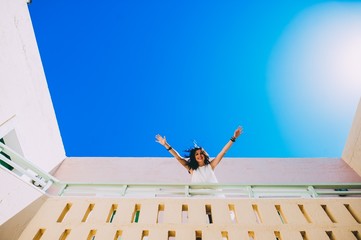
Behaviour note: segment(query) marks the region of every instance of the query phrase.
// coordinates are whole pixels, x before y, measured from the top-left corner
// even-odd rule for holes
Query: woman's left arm
[[[243,132],[243,128],[240,126],[235,130],[233,135],[223,148],[218,154],[211,162],[210,164],[213,170],[217,166],[222,159],[233,144],[236,140],[242,133]]]

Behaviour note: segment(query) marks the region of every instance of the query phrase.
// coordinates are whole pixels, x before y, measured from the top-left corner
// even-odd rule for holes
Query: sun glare
[[[275,48],[269,64],[269,89],[270,101],[273,105],[281,128],[291,147],[302,155],[302,150],[297,147],[301,141],[309,141],[307,153],[311,148],[320,147],[309,140],[320,141],[325,137],[331,140],[323,141],[325,148],[336,149],[331,155],[341,156],[342,146],[338,145],[345,142],[352,119],[361,95],[361,3],[329,3],[316,6],[301,13],[288,27]],[[334,130],[330,133],[331,125]],[[330,155],[326,150],[325,155]]]

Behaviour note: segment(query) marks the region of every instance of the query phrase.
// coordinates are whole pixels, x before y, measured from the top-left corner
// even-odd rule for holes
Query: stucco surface
[[[353,170],[340,158],[224,158],[215,170],[216,175],[220,183],[321,183],[344,182],[361,182],[361,177]],[[120,183],[124,182],[133,183],[185,183],[190,182],[191,177],[183,166],[182,166],[173,158],[126,158],[114,157],[110,158],[78,157],[71,157],[66,159],[60,166],[55,173],[56,177],[63,181],[88,182],[105,182]]]

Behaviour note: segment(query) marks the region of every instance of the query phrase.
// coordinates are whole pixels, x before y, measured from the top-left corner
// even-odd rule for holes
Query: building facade
[[[220,239],[224,240],[243,239],[298,239],[302,240],[323,239],[361,239],[361,103],[358,108],[343,152],[339,158],[300,158],[296,159],[266,158],[226,158],[216,171],[221,184],[190,184],[190,175],[172,158],[75,158],[66,156],[41,61],[26,0],[1,0],[0,5],[0,167],[0,239],[8,240],[17,239],[106,239],[141,240],[200,239],[207,240]],[[128,164],[135,161],[140,164]]]

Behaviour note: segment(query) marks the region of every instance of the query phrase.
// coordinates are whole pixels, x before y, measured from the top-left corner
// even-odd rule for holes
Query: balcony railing
[[[58,179],[51,175],[23,157],[19,154],[4,144],[0,143],[0,160],[11,166],[12,170],[0,165],[6,171],[8,171],[23,180],[31,183],[46,194],[60,196],[81,196],[124,197],[191,197],[248,198],[309,198],[332,197],[361,197],[361,183],[315,183],[293,184],[288,183],[282,184],[215,184],[194,184],[182,183],[178,184],[156,183],[93,183],[65,182]]]

